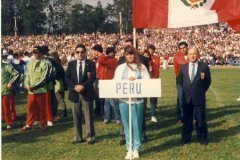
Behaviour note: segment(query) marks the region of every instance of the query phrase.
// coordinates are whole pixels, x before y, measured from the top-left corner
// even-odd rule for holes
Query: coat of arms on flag
[[[136,28],[173,28],[203,25],[222,22],[226,22],[236,31],[240,32],[240,5],[239,0],[133,0],[133,26]]]
[[[181,0],[186,6],[190,6],[192,8],[197,8],[202,6],[208,1],[206,0]]]

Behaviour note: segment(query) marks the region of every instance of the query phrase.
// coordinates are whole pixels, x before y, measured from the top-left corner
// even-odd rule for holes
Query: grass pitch
[[[141,146],[140,153],[140,159],[145,160],[240,160],[240,102],[236,100],[240,95],[240,68],[211,68],[212,80],[212,84],[207,94],[207,120],[209,132],[208,138],[209,142],[209,146],[201,146],[198,142],[194,131],[191,145],[182,146],[180,142],[182,126],[176,123],[176,94],[175,77],[173,69],[161,70],[162,86],[162,96],[158,101],[158,109],[157,113],[158,123],[150,123],[150,110],[147,110],[147,134],[149,141]],[[30,131],[23,133],[19,133],[18,129],[23,126],[26,118],[26,95],[17,95],[16,100],[17,120],[15,121],[13,130],[7,131],[4,123],[2,123],[2,159],[7,160],[98,160],[120,160],[124,159],[126,152],[125,146],[119,146],[119,127],[113,122],[107,125],[103,124],[103,117],[94,117],[95,122],[96,138],[97,142],[93,145],[81,144],[70,144],[74,134],[71,110],[71,103],[67,101],[69,117],[65,118],[58,117],[58,121],[50,128],[43,132],[41,132],[36,128]]]

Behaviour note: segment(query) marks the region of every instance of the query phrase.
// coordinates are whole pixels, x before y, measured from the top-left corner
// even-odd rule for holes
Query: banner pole
[[[129,97],[129,131],[130,145],[130,154],[132,155],[132,118],[131,103],[131,97]],[[132,160],[132,157],[131,155],[130,160]]]
[[[136,28],[133,28],[133,45],[137,50],[136,45]]]

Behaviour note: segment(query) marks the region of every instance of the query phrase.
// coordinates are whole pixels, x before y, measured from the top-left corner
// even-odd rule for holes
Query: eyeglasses
[[[76,54],[85,54],[85,51],[76,51]]]
[[[185,49],[187,47],[183,46],[185,47],[179,47],[179,49]]]

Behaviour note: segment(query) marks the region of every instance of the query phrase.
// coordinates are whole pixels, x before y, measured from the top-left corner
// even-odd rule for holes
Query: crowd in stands
[[[138,33],[137,37],[138,49],[143,52],[150,43],[156,46],[156,53],[163,59],[167,59],[169,64],[172,64],[172,59],[173,55],[177,50],[177,45],[179,41],[186,41],[190,46],[194,45],[199,48],[201,57],[202,60],[212,65],[222,65],[231,64],[235,60],[239,61],[240,53],[240,34],[225,25],[213,24],[215,25],[207,25],[195,27],[190,27],[178,29],[157,29],[146,30],[142,33]],[[12,55],[17,52],[16,56],[24,57],[24,55],[31,54],[32,47],[39,45],[47,45],[52,53],[53,52],[57,51],[61,59],[63,65],[67,65],[67,63],[75,58],[73,53],[76,45],[80,43],[84,44],[87,49],[87,55],[89,59],[93,59],[93,51],[90,49],[96,44],[101,44],[105,50],[108,46],[115,46],[116,52],[116,57],[122,56],[123,52],[122,47],[125,40],[133,35],[125,34],[121,36],[118,34],[106,34],[94,33],[92,34],[61,35],[43,35],[21,36],[2,36],[2,48]]]

